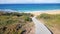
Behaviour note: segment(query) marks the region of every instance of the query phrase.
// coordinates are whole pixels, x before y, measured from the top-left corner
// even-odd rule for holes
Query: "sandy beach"
[[[43,11],[37,11],[27,12],[25,13],[30,13],[34,15],[35,16],[37,16],[43,13],[52,14],[60,14],[60,10],[47,10]]]

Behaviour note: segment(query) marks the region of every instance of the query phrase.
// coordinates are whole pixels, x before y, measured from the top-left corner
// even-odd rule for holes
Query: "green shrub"
[[[31,14],[29,13],[24,13],[12,12],[0,12],[0,34],[21,34],[22,30],[23,31],[19,26],[19,30],[17,32],[16,27],[16,25],[19,24],[21,25],[21,27],[26,24],[27,21],[30,22],[33,20],[30,18]],[[4,28],[7,27],[6,29]],[[4,31],[4,29],[5,29],[5,30]]]
[[[48,14],[44,13],[39,16],[38,17],[38,18],[49,19],[53,19],[54,17],[55,16]]]

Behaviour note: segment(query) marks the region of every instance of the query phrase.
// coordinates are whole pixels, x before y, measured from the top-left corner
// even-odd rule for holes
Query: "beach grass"
[[[18,13],[18,12],[2,12],[2,11],[0,11],[0,34],[20,34],[26,32],[26,31],[30,31],[28,29],[30,29],[30,27],[32,27],[33,26],[32,19],[30,18],[32,14],[29,13]],[[32,25],[31,25],[32,24]],[[27,25],[27,26],[26,25]],[[27,30],[26,29],[27,29]]]
[[[44,22],[45,25],[55,34],[60,34],[59,30],[60,32],[60,14],[50,14],[42,13],[44,14],[39,14],[41,15],[37,16],[37,20],[38,19]]]

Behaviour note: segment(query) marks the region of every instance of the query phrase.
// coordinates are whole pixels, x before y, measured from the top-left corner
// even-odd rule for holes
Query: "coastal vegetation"
[[[60,34],[60,14],[49,14],[43,13],[44,14],[40,14],[38,17],[37,15],[37,19],[38,19],[44,23],[53,33],[54,34]]]
[[[29,17],[34,16],[32,14],[28,13],[24,13],[12,12],[8,12],[0,11],[0,34],[26,34],[31,30],[31,26],[32,28],[34,24],[32,23],[32,19]]]

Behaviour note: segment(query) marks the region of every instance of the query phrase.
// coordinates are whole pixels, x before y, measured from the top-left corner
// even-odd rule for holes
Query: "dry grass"
[[[41,14],[41,15],[36,18],[38,18],[43,21],[46,26],[54,33],[52,34],[60,34],[60,14],[54,14],[56,15],[50,14]]]

